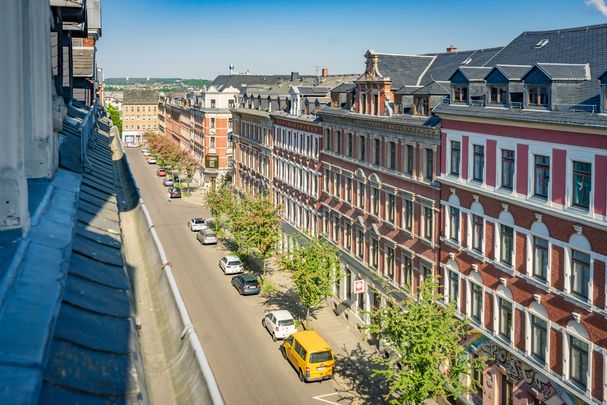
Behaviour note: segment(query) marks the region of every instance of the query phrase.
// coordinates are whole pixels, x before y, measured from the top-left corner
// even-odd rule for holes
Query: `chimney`
[[[455,46],[451,45],[450,46],[446,48],[446,51],[451,54],[453,54],[457,53],[457,48]]]
[[[321,76],[324,77],[328,77],[329,75],[329,69],[327,68],[322,68],[321,72]]]
[[[293,82],[299,80],[299,72],[291,72],[291,81]]]

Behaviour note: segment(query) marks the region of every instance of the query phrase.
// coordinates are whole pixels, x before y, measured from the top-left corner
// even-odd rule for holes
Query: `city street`
[[[196,239],[196,234],[188,229],[186,223],[189,218],[197,216],[209,217],[208,211],[198,203],[187,202],[182,199],[173,199],[170,203],[166,201],[166,190],[161,183],[161,179],[155,175],[156,165],[148,165],[138,149],[128,149],[127,154],[140,191],[149,211],[174,272],[180,290],[225,400],[226,404],[296,404],[325,403],[348,403],[352,400],[345,398],[337,389],[333,380],[316,383],[301,384],[292,366],[283,359],[279,351],[280,342],[274,342],[261,324],[264,308],[261,304],[263,300],[261,296],[241,297],[231,285],[229,276],[224,276],[218,266],[218,261],[224,254],[220,243],[216,246],[202,246]]]

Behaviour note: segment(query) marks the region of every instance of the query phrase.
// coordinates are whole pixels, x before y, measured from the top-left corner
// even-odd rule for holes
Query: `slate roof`
[[[413,91],[411,94],[416,95],[450,95],[450,86],[449,82],[445,81],[439,82],[435,81]]]
[[[109,143],[110,119],[103,117],[97,121],[97,127],[91,132],[87,149],[86,171],[83,175],[65,167],[63,162],[52,180],[28,180],[32,225],[27,235],[20,240],[13,261],[6,260],[0,268],[0,403],[147,403],[133,307],[134,303],[121,249],[121,231],[116,198],[113,166]],[[74,120],[71,130],[86,130],[72,116],[65,121]]]
[[[331,92],[343,93],[352,91],[357,86],[352,82],[347,82],[340,84],[331,89]]]
[[[298,90],[300,95],[307,96],[321,96],[325,95],[329,93],[331,89],[330,87],[310,86],[297,86],[297,90]]]
[[[105,118],[100,121],[100,128],[91,135],[87,156],[92,170],[83,175],[77,205],[75,231],[65,286],[53,338],[50,345],[49,360],[44,370],[40,402],[45,403],[57,402],[66,403],[103,401],[108,402],[142,402],[144,396],[141,357],[138,351],[137,334],[134,321],[133,300],[121,250],[120,223],[116,198],[112,158],[110,149],[109,120]]]
[[[513,81],[520,81],[525,74],[530,70],[532,66],[528,65],[505,65],[501,64],[496,66],[493,68],[500,71],[508,80]]]
[[[463,62],[469,60],[466,66],[483,66],[489,60],[495,56],[503,47],[463,51],[459,51],[455,53],[440,53],[436,54],[435,60],[425,73],[421,79],[420,84],[424,85],[434,81],[447,81],[457,68],[461,66]]]
[[[486,76],[492,69],[489,67],[477,67],[465,66],[461,66],[457,69],[471,82],[483,82]]]
[[[598,114],[580,111],[576,112],[572,111],[553,111],[547,112],[519,109],[485,108],[478,106],[455,106],[448,104],[440,104],[432,110],[439,114],[446,114],[486,117],[546,123],[564,124],[607,128],[607,116],[603,114]]]
[[[573,64],[551,63],[538,63],[535,65],[553,81],[586,80],[590,80],[590,69],[588,64]]]
[[[143,90],[130,90],[125,90],[123,96],[123,104],[157,104],[159,99],[158,91],[145,89]]]
[[[378,69],[381,75],[389,77],[392,82],[391,88],[395,90],[405,85],[416,85],[422,75],[434,60],[434,56],[428,55],[407,55],[387,54],[377,53],[378,57]]]

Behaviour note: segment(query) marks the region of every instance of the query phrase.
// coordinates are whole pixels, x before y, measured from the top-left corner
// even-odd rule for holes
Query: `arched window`
[[[512,216],[509,212],[504,210],[500,214],[498,220],[499,222],[497,231],[498,235],[496,239],[496,257],[498,258],[500,263],[507,267],[514,267],[515,249],[515,243],[514,220]]]
[[[526,265],[527,275],[544,284],[550,285],[550,237],[548,227],[542,222],[538,220],[532,224],[530,232],[526,237],[527,252]]]
[[[564,265],[565,273],[565,290],[576,298],[588,303],[592,304],[593,270],[593,261],[591,246],[586,237],[579,232],[572,235],[569,241],[569,247],[565,251],[565,261]]]
[[[525,326],[526,335],[525,340],[526,353],[538,363],[544,367],[547,363],[547,359],[549,358],[550,332],[549,316],[544,306],[540,304],[539,300],[531,303],[526,313]]]
[[[460,309],[460,275],[459,266],[454,259],[449,259],[446,266],[443,267],[444,273],[443,277],[444,283],[444,291],[445,289],[444,297],[446,302],[455,302],[456,309]]]
[[[445,231],[444,236],[455,243],[459,244],[461,238],[460,233],[460,220],[461,216],[460,211],[460,201],[456,194],[452,194],[448,200],[449,205],[445,209]]]
[[[478,325],[484,325],[484,282],[482,276],[475,267],[468,277],[466,292],[466,311],[469,318]]]
[[[590,391],[591,386],[590,372],[592,368],[592,355],[588,332],[585,327],[576,320],[571,320],[567,325],[563,338],[564,347],[563,364],[563,373],[566,379],[587,393]]]
[[[471,213],[468,216],[468,233],[467,237],[468,241],[468,246],[471,246],[472,250],[482,255],[485,250],[484,243],[485,223],[483,206],[478,202],[474,202],[470,208]]]
[[[494,294],[494,308],[497,308],[494,312],[494,333],[505,342],[511,345],[513,341],[514,333],[514,318],[515,310],[511,291],[509,288],[502,284],[496,290]]]

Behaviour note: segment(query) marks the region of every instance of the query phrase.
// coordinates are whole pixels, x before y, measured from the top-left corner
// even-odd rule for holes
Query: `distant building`
[[[139,89],[137,90],[125,90],[123,94],[122,109],[122,141],[138,143],[145,141],[144,133],[158,133],[158,92],[146,89]]]

